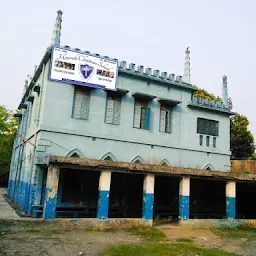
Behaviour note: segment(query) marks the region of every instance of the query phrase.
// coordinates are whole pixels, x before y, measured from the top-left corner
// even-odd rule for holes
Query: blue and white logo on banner
[[[94,68],[93,67],[86,64],[84,65],[80,65],[80,71],[83,77],[83,78],[88,79],[91,75],[92,73]]]

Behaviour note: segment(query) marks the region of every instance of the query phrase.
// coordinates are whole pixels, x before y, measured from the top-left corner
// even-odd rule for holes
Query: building
[[[191,96],[194,90],[190,82],[190,50],[185,51],[184,77],[131,64],[66,46],[60,47],[62,12],[58,11],[51,44],[42,59],[30,83],[25,83],[24,94],[19,107],[20,113],[15,116],[20,119],[18,131],[14,143],[8,191],[8,198],[15,203],[19,209],[29,216],[48,218],[63,217],[89,217],[102,219],[111,218],[139,218],[151,223],[153,218],[171,217],[183,219],[205,217],[235,218],[235,181],[241,177],[229,175],[230,165],[230,155],[229,141],[230,137],[229,116],[233,114],[228,107],[227,78],[223,76],[223,102],[210,101]],[[102,68],[93,73],[91,65],[83,63],[85,58],[92,63],[97,58]],[[82,80],[92,79],[97,76],[99,84],[85,84]],[[76,72],[80,72],[80,83],[68,77]],[[117,67],[117,72],[107,72],[106,65]],[[107,83],[113,87],[107,90]],[[190,176],[197,178],[190,181]],[[77,61],[82,63],[78,68]],[[208,179],[214,176],[214,181]],[[213,200],[207,200],[213,195]],[[249,177],[244,180],[253,180]]]

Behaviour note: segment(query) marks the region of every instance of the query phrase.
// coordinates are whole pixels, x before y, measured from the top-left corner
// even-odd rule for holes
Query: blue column
[[[226,218],[229,219],[235,219],[236,217],[236,182],[232,181],[228,181],[226,184]]]
[[[109,171],[102,171],[100,175],[99,184],[99,196],[98,201],[97,218],[102,219],[106,219],[108,218],[109,200],[110,191],[111,177],[111,172]]]
[[[190,178],[188,177],[182,177],[181,181],[180,179],[180,184],[179,201],[179,219],[182,220],[188,220],[189,218],[190,210],[189,212],[190,198]]]
[[[153,224],[153,215],[154,197],[154,186],[155,176],[151,174],[147,174],[149,175],[145,175],[144,179],[143,194],[143,208],[142,217],[144,221],[151,225]]]
[[[59,179],[60,168],[57,166],[51,166],[51,164],[48,168],[47,178],[46,189],[46,196],[44,206],[43,214],[43,218],[48,219],[52,219],[56,217],[56,211],[57,195]]]

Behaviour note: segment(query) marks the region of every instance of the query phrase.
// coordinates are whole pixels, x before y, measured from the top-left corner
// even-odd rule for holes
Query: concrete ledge
[[[244,226],[256,228],[256,219],[248,219],[244,220],[238,219],[191,219],[189,220],[181,220],[180,222],[180,226],[186,226],[194,228],[202,228],[221,227],[228,227],[233,228],[241,226]]]
[[[112,228],[128,228],[134,226],[142,226],[140,225],[151,226],[153,221],[149,222],[142,219],[137,218],[131,219],[110,219],[102,220],[94,218],[88,218],[70,219],[68,218],[48,220],[42,219],[24,219],[22,218],[18,220],[12,220],[0,219],[0,232],[13,231],[39,230],[41,231],[46,230],[60,230],[71,231],[83,229],[84,230],[102,230]]]
[[[102,170],[108,170],[120,172],[137,173],[144,173],[165,174],[179,176],[183,175],[192,176],[203,177],[207,178],[207,177],[226,180],[232,180],[251,181],[256,182],[256,175],[248,174],[236,174],[228,172],[220,171],[207,171],[200,169],[186,168],[171,166],[163,166],[151,164],[144,164],[130,163],[114,161],[109,161],[93,159],[85,158],[75,158],[71,157],[55,156],[51,155],[50,157],[49,164],[67,168],[70,170],[75,169],[99,171]]]

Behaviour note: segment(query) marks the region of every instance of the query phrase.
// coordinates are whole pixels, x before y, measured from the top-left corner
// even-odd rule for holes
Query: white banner
[[[52,51],[51,64],[49,76],[49,80],[65,82],[66,83],[74,84],[109,90],[117,90],[118,66],[117,60],[110,59],[101,57],[93,56],[75,51],[57,47],[53,47]]]

